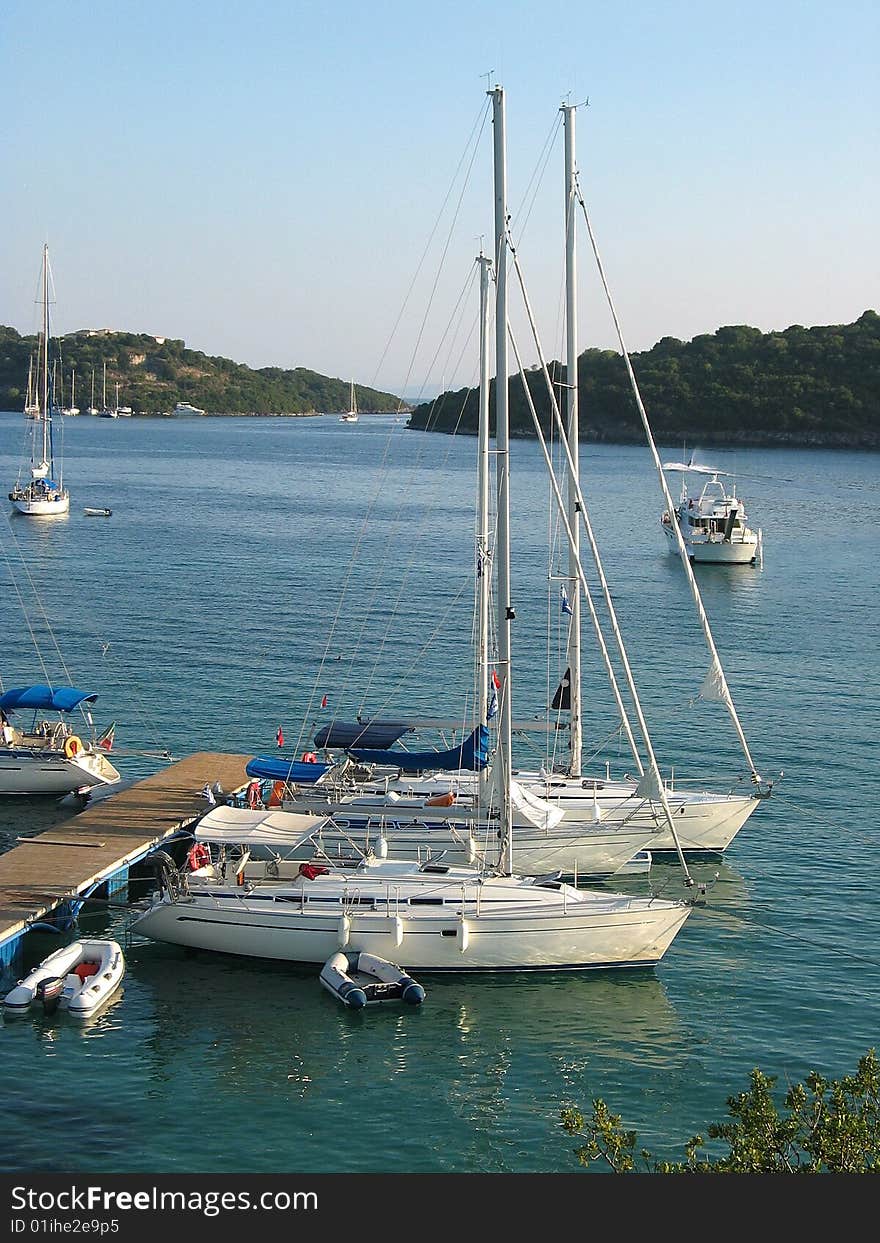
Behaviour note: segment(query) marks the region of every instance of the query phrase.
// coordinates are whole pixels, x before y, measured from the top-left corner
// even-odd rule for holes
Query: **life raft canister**
[[[67,758],[73,758],[84,748],[80,738],[75,735],[71,735],[66,740],[64,744],[64,753]]]
[[[190,871],[195,871],[207,865],[211,862],[210,850],[206,844],[199,842],[195,842],[190,849],[187,855],[187,865]]]

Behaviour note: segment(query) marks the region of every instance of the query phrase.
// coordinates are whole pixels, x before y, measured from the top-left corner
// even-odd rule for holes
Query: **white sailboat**
[[[91,370],[91,393],[90,406],[86,409],[86,414],[92,416],[98,416],[100,412],[95,405],[95,379],[94,366]]]
[[[350,404],[349,411],[343,414],[340,418],[339,422],[350,423],[358,423],[358,414],[356,401],[354,380],[352,380],[350,386]]]
[[[132,927],[139,934],[180,945],[266,958],[321,964],[342,948],[370,953],[400,964],[407,970],[492,972],[506,970],[602,969],[653,965],[660,961],[691,912],[692,903],[579,890],[553,877],[538,879],[516,875],[511,804],[511,712],[509,454],[507,382],[506,179],[503,90],[492,89],[495,135],[497,526],[496,558],[500,679],[498,745],[494,774],[500,811],[502,867],[495,871],[453,866],[443,860],[405,861],[365,853],[353,863],[326,859],[301,862],[294,877],[281,877],[279,848],[300,852],[325,821],[284,811],[216,808],[196,827],[196,837],[222,845],[245,844],[234,873],[192,882],[170,867],[157,898]],[[248,851],[269,846],[276,851],[260,875],[248,876]]]
[[[34,357],[29,358],[29,366],[26,399],[24,409],[25,416],[29,418],[40,418],[40,405],[37,399],[36,388],[34,374]]]
[[[69,406],[61,409],[61,414],[68,417],[78,416],[80,411],[75,402],[75,368],[71,368],[71,398]]]
[[[578,424],[575,209],[578,201],[574,144],[575,108],[564,105],[565,152],[567,424],[557,432],[568,445],[568,494],[564,513],[569,547],[568,588],[564,600],[570,618],[567,637],[567,673],[552,706],[568,719],[569,758],[563,769],[517,770],[512,775],[521,797],[543,808],[543,822],[514,812],[518,844],[529,870],[561,869],[566,875],[603,876],[622,870],[638,851],[721,854],[727,848],[759,804],[762,792],[714,791],[662,780],[641,759],[591,598],[582,593],[579,530],[583,517],[632,695],[638,698],[578,479]],[[419,769],[406,754],[388,750],[374,759],[380,764],[366,781],[361,774],[356,785],[344,767],[327,772],[315,784],[292,783],[290,774],[271,772],[287,781],[291,808],[317,808],[355,831],[388,835],[394,850],[412,857],[419,849],[417,822],[422,823],[426,842],[443,842],[449,859],[463,862],[473,857],[474,844],[487,841],[485,797],[478,772],[431,770],[427,759]],[[638,775],[612,778],[610,771],[582,774],[581,677],[581,600],[586,598]],[[485,722],[488,700],[487,597],[479,601],[482,672],[478,682],[479,718]],[[490,565],[488,510],[481,500],[477,564]],[[488,463],[488,396],[485,409],[481,398],[479,429],[481,473]],[[455,806],[441,813],[430,803],[453,795]],[[638,721],[650,757],[653,750],[642,718]],[[334,739],[315,735],[317,746],[333,745]],[[367,752],[358,748],[352,753],[362,766]],[[481,394],[489,392],[481,365]],[[248,768],[255,775],[270,776],[258,766]],[[480,473],[482,497],[488,495]]]
[[[102,408],[100,412],[100,417],[107,418],[118,418],[118,410],[108,406],[106,392],[106,372],[107,366],[106,361],[103,364],[102,402]],[[117,406],[118,404],[118,384],[117,386]]]
[[[49,387],[49,289],[50,275],[48,246],[44,244],[42,271],[42,324],[38,349],[38,365],[34,383],[39,412],[32,422],[30,432],[30,463],[20,468],[17,480],[9,495],[15,512],[38,517],[65,515],[69,512],[70,501],[69,492],[64,486],[61,462],[55,460],[52,411]]]
[[[97,694],[66,686],[37,685],[7,689],[0,698],[0,794],[65,794],[120,782],[120,774],[107,756],[107,744],[112,745],[112,728],[99,739],[95,735],[89,707],[97,700]],[[83,711],[83,736],[70,725],[71,714],[78,710]]]

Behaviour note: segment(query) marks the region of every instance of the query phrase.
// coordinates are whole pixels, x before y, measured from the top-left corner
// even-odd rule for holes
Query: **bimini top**
[[[84,692],[72,687],[59,687],[54,689],[47,685],[35,685],[28,687],[10,689],[0,696],[0,709],[7,711],[18,709],[49,710],[71,712],[83,702],[94,703],[98,697],[96,693]]]
[[[439,770],[452,771],[460,769],[474,771],[482,771],[488,764],[489,731],[487,726],[481,724],[458,746],[445,751],[409,752],[403,751],[348,748],[349,753],[357,759],[368,763],[393,765],[406,772],[417,772]]]
[[[350,723],[335,721],[319,730],[314,737],[314,746],[321,748],[336,747],[348,750],[355,745],[384,749],[390,747],[408,732],[414,732],[415,727],[408,723],[389,721],[374,720],[372,721]]]
[[[261,845],[273,847],[295,848],[305,843],[326,821],[326,817],[282,811],[278,809],[254,810],[237,809],[225,805],[214,807],[201,818],[194,829],[194,837],[200,841],[224,844]]]
[[[249,777],[296,783],[313,783],[327,772],[331,765],[319,762],[306,762],[282,758],[272,755],[257,755],[250,760],[246,767],[246,773]]]

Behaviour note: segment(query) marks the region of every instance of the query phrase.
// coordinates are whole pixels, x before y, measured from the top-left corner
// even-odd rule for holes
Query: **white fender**
[[[457,941],[460,952],[463,953],[467,950],[469,943],[469,925],[466,919],[462,917],[458,923],[457,932]]]
[[[339,946],[345,946],[349,944],[351,933],[351,918],[347,915],[342,915],[338,922],[338,929],[337,938]]]
[[[395,946],[398,947],[403,943],[404,933],[403,922],[400,916],[394,916],[392,923],[392,932]]]
[[[473,836],[469,834],[467,841],[467,861],[468,865],[473,865],[476,859],[476,844]]]
[[[376,840],[374,853],[377,858],[384,859],[388,857],[388,843],[387,839],[384,835],[380,835]]]

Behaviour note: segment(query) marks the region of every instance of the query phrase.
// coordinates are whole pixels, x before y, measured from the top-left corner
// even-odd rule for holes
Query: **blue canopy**
[[[349,723],[341,722],[333,722],[319,730],[314,737],[314,746],[321,748],[336,747],[348,750],[357,742],[366,747],[386,748],[391,746],[407,732],[413,732],[415,727],[406,723],[389,721],[373,720],[373,721]]]
[[[327,771],[330,765],[323,763],[312,763],[290,760],[272,755],[257,755],[246,765],[246,773],[249,777],[303,783],[313,782]]]
[[[479,771],[488,765],[489,730],[487,726],[481,724],[458,746],[445,751],[409,752],[402,751],[349,748],[349,754],[362,761],[369,763],[395,765],[403,771],[412,772],[438,769],[447,771],[461,769]]]
[[[84,692],[72,687],[60,687],[54,689],[47,685],[35,685],[28,687],[10,689],[0,696],[0,708],[4,711],[12,711],[16,709],[51,710],[66,712],[71,712],[83,702],[94,703],[98,697],[96,693]]]

